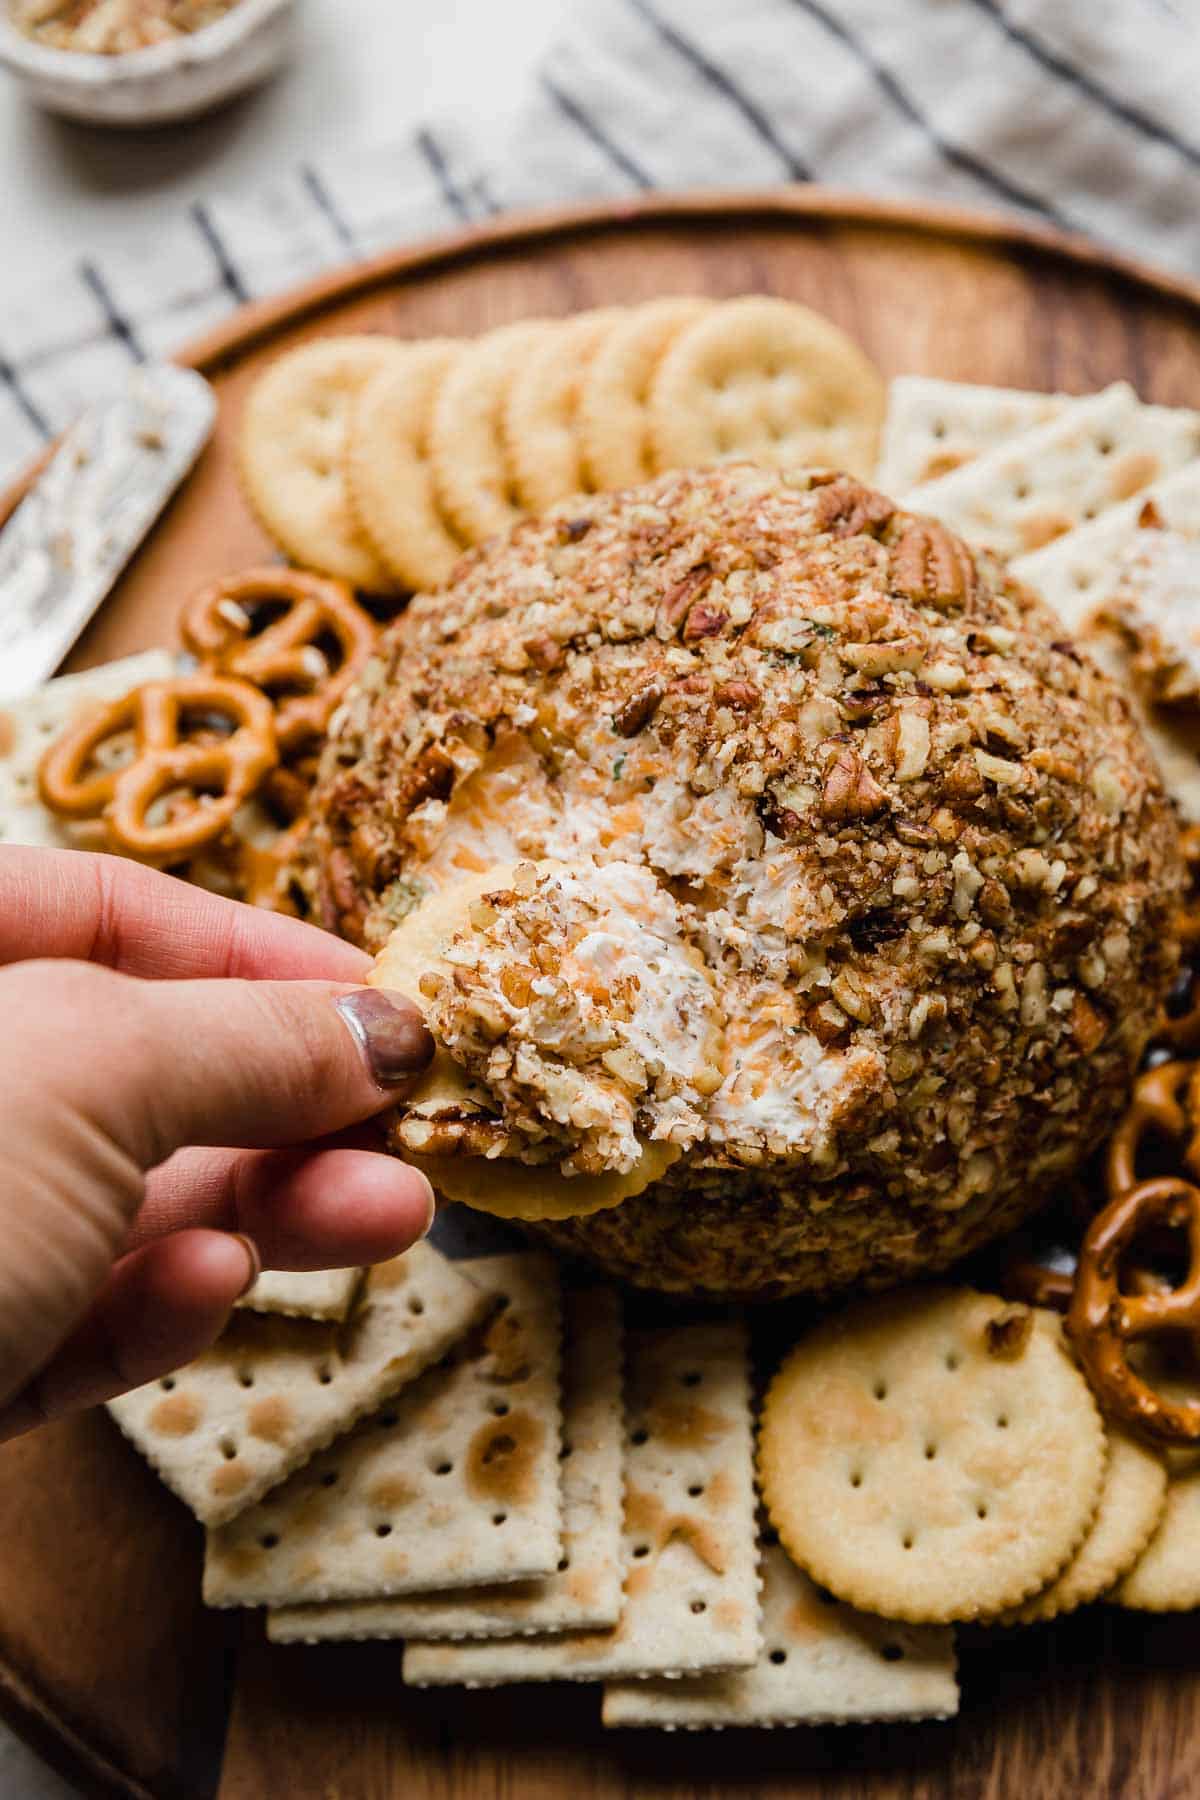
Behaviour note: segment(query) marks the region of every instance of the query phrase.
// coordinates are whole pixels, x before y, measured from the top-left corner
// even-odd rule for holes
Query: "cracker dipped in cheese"
[[[676,905],[642,865],[569,866],[544,860],[458,878],[420,903],[392,933],[368,977],[373,985],[404,991],[421,1008],[438,1046],[433,1064],[391,1125],[391,1142],[447,1196],[502,1216],[532,1219],[580,1216],[620,1203],[654,1182],[704,1132],[703,1105],[721,1083],[723,1039],[713,981],[700,954],[681,934]]]
[[[609,870],[611,915],[663,919],[704,965],[724,1035],[717,1086],[661,1095],[649,1076],[615,1105],[619,1080],[601,1059],[580,1069],[575,1114],[550,1079],[571,1061],[552,1055],[545,1018],[485,1021],[533,912],[559,906],[552,883],[481,929],[486,978],[459,965],[414,992],[480,1112],[459,1122],[459,1150],[532,1186],[550,1167],[565,1184],[638,1177],[639,1190],[537,1227],[557,1244],[653,1288],[750,1299],[886,1285],[947,1266],[1032,1212],[1103,1136],[1118,1112],[1179,960],[1174,918],[1182,879],[1172,807],[1126,701],[1030,593],[935,522],[907,513],[849,476],[733,465],[673,474],[621,493],[581,496],[468,556],[445,591],[415,598],[334,720],[316,788],[308,877],[320,919],[371,950],[404,945],[404,926],[450,906],[463,880],[557,862],[585,885]],[[416,1109],[392,1133],[398,1151],[425,1155],[416,1138],[437,1122]],[[671,1147],[669,1167],[635,1163],[635,1145]]]

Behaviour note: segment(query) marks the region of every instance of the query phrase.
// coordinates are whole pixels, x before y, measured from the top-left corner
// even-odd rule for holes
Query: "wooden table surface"
[[[962,1635],[963,1713],[952,1724],[692,1736],[600,1732],[596,1689],[405,1692],[397,1646],[266,1647],[258,1620],[204,1611],[199,1602],[200,1531],[99,1415],[64,1423],[0,1451],[0,1699],[5,1711],[96,1793],[257,1800],[276,1793],[297,1800],[550,1800],[694,1800],[709,1796],[1092,1796],[1161,1800],[1200,1792],[1200,1628],[1191,1617],[1154,1618],[1095,1607],[1056,1625],[1010,1634]],[[381,330],[411,335],[471,332],[515,318],[673,293],[775,292],[811,303],[845,326],[889,375],[912,370],[977,381],[1084,392],[1125,377],[1149,400],[1186,405],[1200,401],[1200,291],[1009,223],[800,190],[629,202],[498,224],[323,281],[290,302],[255,308],[198,349],[194,360],[214,378],[222,409],[215,442],[71,660],[77,668],[175,638],[178,606],[197,583],[234,570],[269,550],[236,492],[232,447],[246,388],[272,353],[315,332]]]

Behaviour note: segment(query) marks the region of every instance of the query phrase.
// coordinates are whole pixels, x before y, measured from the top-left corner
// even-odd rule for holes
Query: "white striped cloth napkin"
[[[0,480],[117,378],[129,361],[168,353],[242,302],[279,290],[327,267],[494,213],[574,198],[651,190],[815,180],[847,188],[1009,209],[1190,272],[1200,273],[1200,36],[1186,0],[888,0],[588,0],[549,55],[503,131],[489,130],[485,147],[467,122],[433,123],[396,145],[295,168],[250,198],[217,197],[193,208],[150,244],[131,239],[127,253],[81,259],[50,287],[0,304]]]

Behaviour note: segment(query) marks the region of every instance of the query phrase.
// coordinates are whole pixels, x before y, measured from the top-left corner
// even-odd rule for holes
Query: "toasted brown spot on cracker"
[[[204,1415],[202,1406],[190,1394],[177,1392],[170,1395],[156,1406],[149,1419],[150,1430],[169,1436],[185,1436],[197,1428]]]
[[[247,1424],[251,1435],[267,1442],[281,1445],[287,1443],[292,1424],[292,1408],[282,1396],[272,1396],[255,1403],[248,1411]]]
[[[528,1497],[535,1462],[545,1438],[545,1426],[528,1412],[514,1411],[496,1424],[479,1428],[468,1449],[466,1478],[469,1490],[477,1497],[518,1504]]]

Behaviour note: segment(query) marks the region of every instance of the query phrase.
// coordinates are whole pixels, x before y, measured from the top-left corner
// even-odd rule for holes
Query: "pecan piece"
[[[839,746],[827,770],[819,809],[826,818],[846,822],[871,818],[887,808],[890,803],[886,793],[875,779],[859,754],[851,748]]]
[[[670,588],[659,605],[658,624],[672,633],[676,630],[701,592],[710,582],[712,575],[711,565],[702,561]]]
[[[413,766],[402,779],[396,801],[396,812],[401,817],[405,817],[420,804],[429,799],[447,799],[453,787],[455,775],[454,763],[439,744],[431,744],[422,751]]]
[[[689,611],[682,632],[682,638],[685,643],[695,642],[707,637],[719,635],[728,621],[729,614],[723,610],[712,607],[703,602],[697,602]]]
[[[862,532],[874,534],[887,525],[895,511],[894,504],[884,496],[848,476],[840,476],[819,487],[813,524],[818,531],[832,531],[838,536],[850,536]]]
[[[1083,1052],[1090,1055],[1101,1044],[1109,1029],[1109,1020],[1089,999],[1077,992],[1072,1003],[1070,1022],[1073,1037]]]
[[[727,706],[736,711],[750,711],[757,707],[761,698],[760,690],[750,682],[739,680],[732,680],[720,684],[714,691],[714,703],[720,706]]]
[[[895,591],[917,603],[930,603],[941,608],[959,607],[966,603],[973,589],[974,571],[970,556],[964,545],[935,520],[913,519],[904,529],[891,551],[889,565],[891,585]]]
[[[637,735],[652,719],[663,697],[663,689],[656,684],[650,684],[629,696],[613,716],[614,729],[622,736],[628,738]]]

